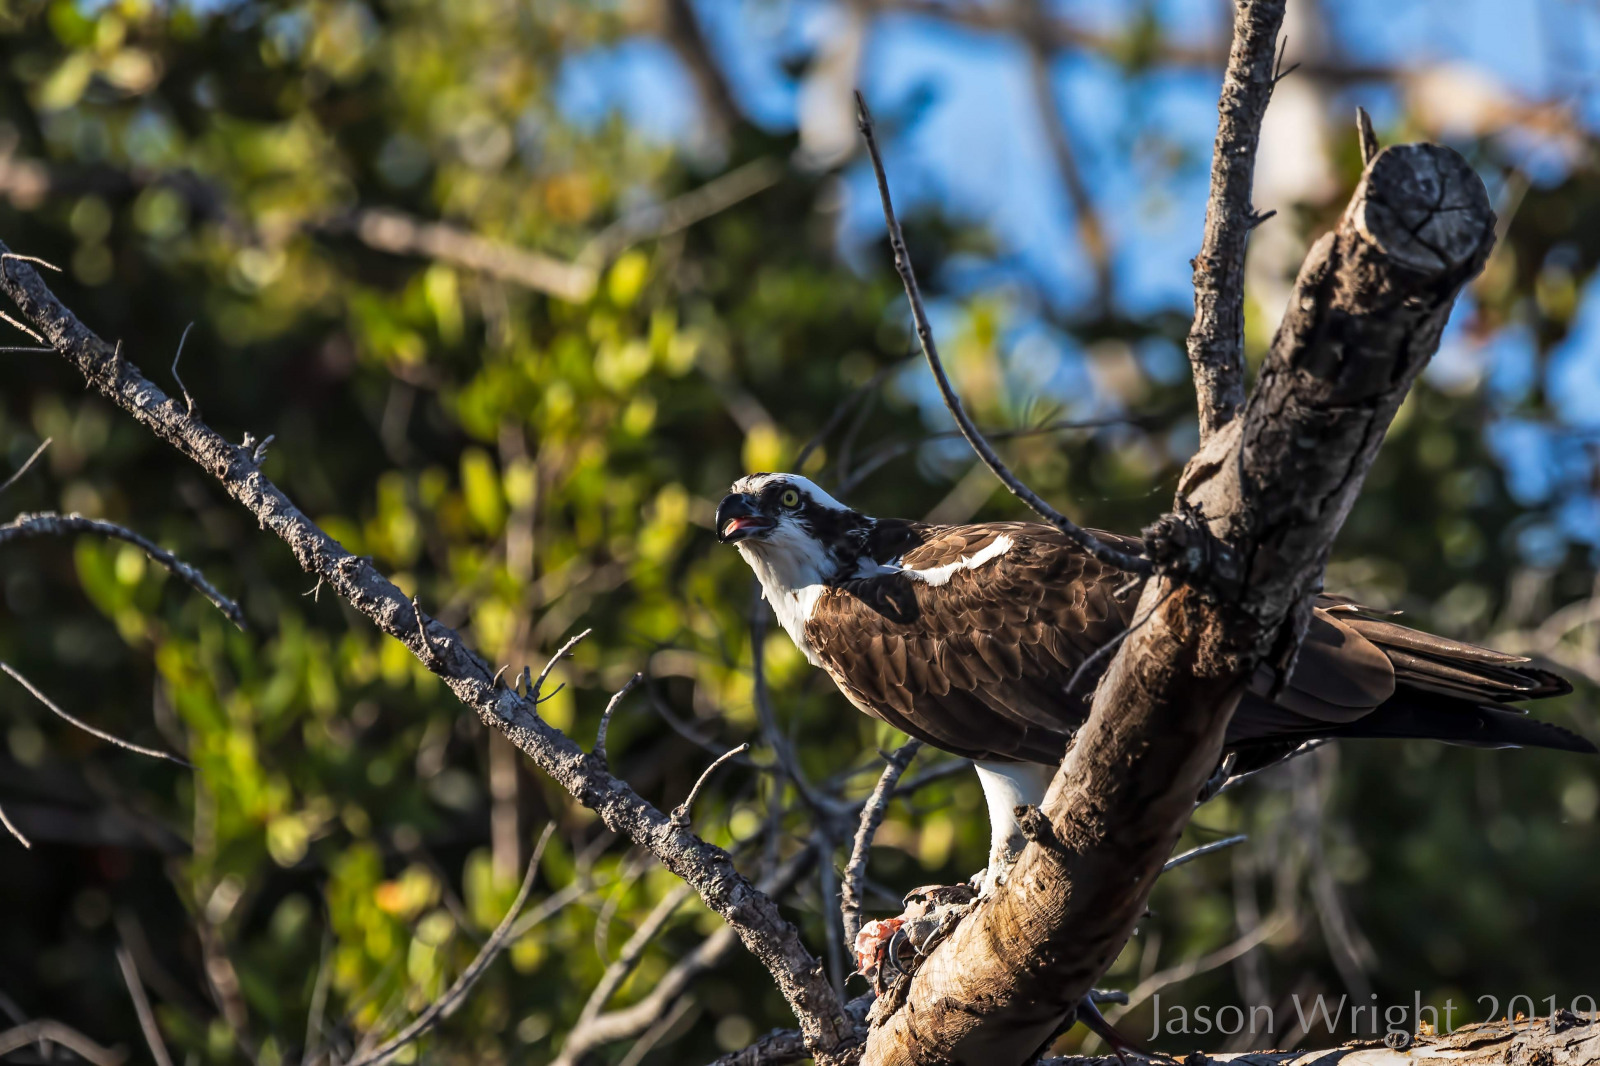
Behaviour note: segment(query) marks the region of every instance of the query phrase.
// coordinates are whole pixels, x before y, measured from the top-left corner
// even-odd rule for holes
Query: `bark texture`
[[[1252,201],[1253,175],[1261,125],[1275,82],[1274,58],[1286,0],[1242,0],[1236,5],[1233,39],[1219,99],[1219,121],[1202,246],[1192,263],[1195,313],[1187,346],[1197,396],[1202,444],[1235,417],[1245,400],[1243,342],[1243,297],[1246,239],[1256,223]]]
[[[1482,184],[1456,152],[1427,145],[1388,149],[1372,162],[1338,228],[1318,242],[1308,259],[1260,380],[1243,412],[1210,440],[1185,471],[1176,510],[1150,537],[1172,569],[1193,576],[1183,585],[1168,577],[1148,582],[1132,625],[1043,804],[1037,832],[1000,891],[965,920],[919,969],[898,1008],[880,1019],[868,1038],[865,1063],[1022,1063],[1041,1050],[1120,951],[1220,754],[1223,734],[1243,686],[1261,665],[1287,669],[1331,546],[1395,411],[1434,349],[1460,287],[1480,269],[1493,242],[1494,218]]]

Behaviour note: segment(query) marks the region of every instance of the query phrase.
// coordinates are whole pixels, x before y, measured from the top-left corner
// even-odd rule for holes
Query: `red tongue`
[[[724,532],[725,536],[750,526],[760,526],[765,524],[765,520],[754,516],[742,516],[731,519],[726,525]]]

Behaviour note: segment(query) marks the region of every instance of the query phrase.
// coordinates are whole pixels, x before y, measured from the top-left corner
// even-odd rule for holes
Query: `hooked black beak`
[[[719,542],[726,544],[733,544],[769,529],[775,525],[774,521],[759,512],[751,498],[744,494],[730,494],[721,501],[716,512],[716,531]]]

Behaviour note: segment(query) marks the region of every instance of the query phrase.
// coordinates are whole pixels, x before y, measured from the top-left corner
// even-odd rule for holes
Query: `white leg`
[[[1021,763],[980,762],[975,764],[987,801],[991,826],[991,846],[987,869],[981,874],[980,895],[986,897],[1000,884],[1026,842],[1014,812],[1014,807],[1041,804],[1055,771],[1055,767]]]

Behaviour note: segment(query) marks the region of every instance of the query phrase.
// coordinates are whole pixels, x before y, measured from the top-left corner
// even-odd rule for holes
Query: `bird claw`
[[[971,885],[925,886],[912,890],[904,899],[905,910],[900,916],[868,922],[862,928],[853,945],[859,972],[870,981],[880,997],[892,988],[910,979],[926,956],[950,934],[971,909],[977,895]]]

